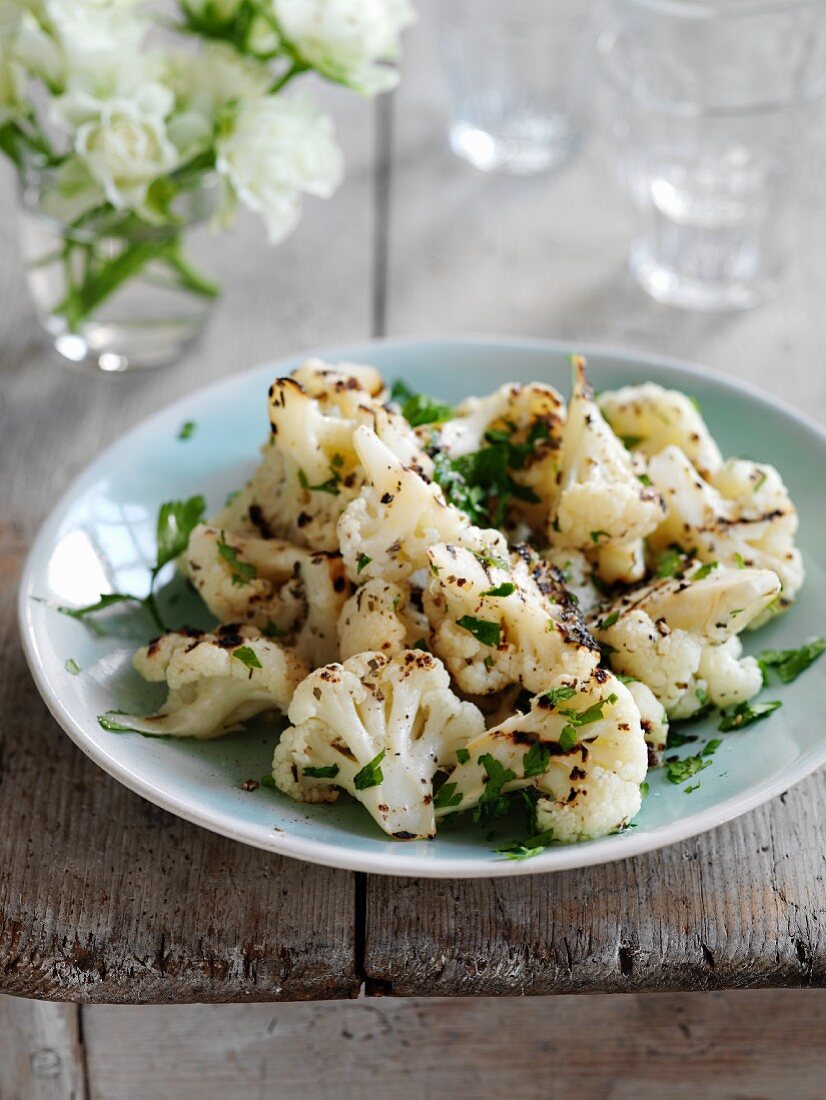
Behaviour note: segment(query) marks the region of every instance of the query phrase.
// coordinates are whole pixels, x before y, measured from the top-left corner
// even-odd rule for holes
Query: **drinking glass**
[[[826,79],[826,2],[819,0],[608,0],[597,48],[618,156],[636,214],[637,228],[630,255],[631,272],[656,301],[687,308],[714,310],[751,307],[777,291],[791,250],[795,195],[807,142],[815,126]]]
[[[586,0],[453,0],[436,0],[441,49],[453,108],[449,134],[452,151],[478,168],[527,175],[550,169],[568,160],[581,145],[589,115],[593,45],[593,3]]]

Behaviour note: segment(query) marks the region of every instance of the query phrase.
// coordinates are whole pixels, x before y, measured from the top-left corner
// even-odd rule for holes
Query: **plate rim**
[[[789,789],[826,763],[826,737],[819,751],[812,750],[768,780],[650,833],[629,832],[584,843],[556,847],[528,861],[489,860],[480,868],[479,857],[448,857],[437,863],[424,856],[404,856],[398,845],[382,853],[361,853],[349,846],[298,836],[275,828],[263,835],[259,825],[244,825],[226,812],[201,810],[126,767],[92,739],[53,687],[38,648],[32,617],[32,584],[36,562],[50,546],[50,537],[65,515],[70,503],[122,443],[190,405],[194,397],[204,398],[266,370],[294,369],[296,361],[314,357],[343,360],[356,359],[377,347],[405,350],[436,345],[525,348],[556,354],[613,357],[617,360],[679,370],[709,381],[736,395],[745,394],[807,428],[826,448],[826,428],[813,418],[755,385],[681,358],[599,342],[478,334],[418,337],[374,338],[307,349],[231,373],[171,402],[142,419],[96,454],[70,482],[40,525],[27,554],[18,589],[18,621],[24,654],[39,694],[59,726],[89,759],[128,789],[170,813],[217,834],[258,849],[337,869],[393,876],[444,879],[487,879],[551,873],[594,866],[642,855],[693,838],[745,814]]]

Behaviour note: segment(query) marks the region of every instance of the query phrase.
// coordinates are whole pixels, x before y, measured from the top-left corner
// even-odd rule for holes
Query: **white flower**
[[[272,81],[272,76],[263,64],[242,55],[225,43],[210,42],[202,53],[195,54],[181,50],[173,51],[165,57],[160,79],[173,90],[180,105],[189,110],[197,111],[210,119],[233,99],[246,100],[263,96]]]
[[[304,97],[289,98],[268,96],[242,104],[230,132],[218,139],[216,164],[219,172],[228,179],[235,193],[247,207],[264,218],[271,242],[278,242],[293,229],[299,217],[302,192],[325,198],[330,197],[341,180],[343,169],[342,153],[334,137],[332,121]]]
[[[0,126],[17,113],[21,105],[25,90],[25,76],[21,63],[15,55],[11,38],[0,34]]]
[[[128,57],[128,50],[137,49],[147,29],[147,21],[138,0],[45,0],[44,11],[71,65],[77,59],[107,58],[114,50],[123,58]]]
[[[79,125],[75,137],[75,151],[86,163],[92,176],[102,187],[107,198],[116,208],[139,207],[144,201],[148,187],[156,179],[167,174],[178,165],[178,151],[168,135],[165,121],[174,103],[172,92],[158,84],[146,84],[131,96],[100,102],[79,92],[66,116],[85,107],[94,114]]]
[[[342,83],[367,94],[374,94],[389,89],[397,83],[398,75],[395,70],[381,63],[398,56],[400,32],[415,20],[415,14],[409,0],[272,0],[275,17],[283,37],[302,62],[316,69],[329,79]]]

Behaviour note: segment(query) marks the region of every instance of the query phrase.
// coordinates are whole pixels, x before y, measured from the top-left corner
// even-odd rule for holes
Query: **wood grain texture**
[[[407,996],[614,991],[820,984],[826,979],[826,885],[826,776],[822,772],[766,807],[698,839],[627,862],[570,873],[524,879],[449,883],[372,877],[368,883],[365,968],[369,989]],[[444,123],[432,29],[425,20],[408,42],[407,78],[398,92],[390,205],[387,329],[390,336],[430,329],[500,331],[629,345],[689,357],[759,384],[815,416],[826,417],[826,374],[820,366],[824,329],[818,298],[826,270],[812,225],[826,229],[824,194],[806,194],[796,258],[783,296],[751,313],[714,316],[673,311],[649,301],[631,282],[624,268],[630,227],[606,146],[597,139],[581,159],[554,176],[523,179],[484,175],[454,158],[434,135]]]
[[[0,997],[0,1100],[86,1100],[87,1095],[84,1057],[78,1029],[78,1009],[74,1006]]]
[[[826,993],[772,991],[614,997],[452,1000],[388,999],[366,1002],[266,1006],[92,1007],[84,1010],[90,1100],[168,1100],[221,1100],[230,1095],[250,1100],[350,1100],[370,1095],[382,1100],[460,1096],[522,1100],[663,1100],[822,1100],[826,1058]]]
[[[105,445],[145,415],[206,382],[311,344],[364,338],[371,326],[373,105],[344,94],[332,97],[350,162],[350,177],[333,203],[308,202],[305,219],[296,235],[277,251],[267,248],[258,220],[243,219],[236,232],[207,245],[228,289],[203,346],[175,368],[133,377],[92,376],[60,364],[39,340],[14,246],[13,189],[10,174],[2,176],[0,235],[0,735],[0,989],[15,994],[59,1000],[141,1002],[347,997],[355,994],[354,876],[259,853],[184,823],[139,799],[93,766],[57,727],[41,702],[25,666],[16,626],[15,591],[23,559],[37,528],[73,476]]]

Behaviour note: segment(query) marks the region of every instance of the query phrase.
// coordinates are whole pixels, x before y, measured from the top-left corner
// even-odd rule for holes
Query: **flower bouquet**
[[[282,240],[298,222],[303,194],[329,198],[343,177],[343,160],[330,117],[320,112],[306,92],[294,92],[293,81],[308,71],[369,96],[394,86],[400,33],[414,19],[409,0],[184,0],[161,8],[141,0],[0,0],[0,148],[16,166],[20,179],[22,248],[29,284],[42,321],[63,355],[114,370],[169,361],[200,329],[219,287],[188,260],[184,246],[194,226],[228,227],[239,202],[262,217],[271,243]]]

